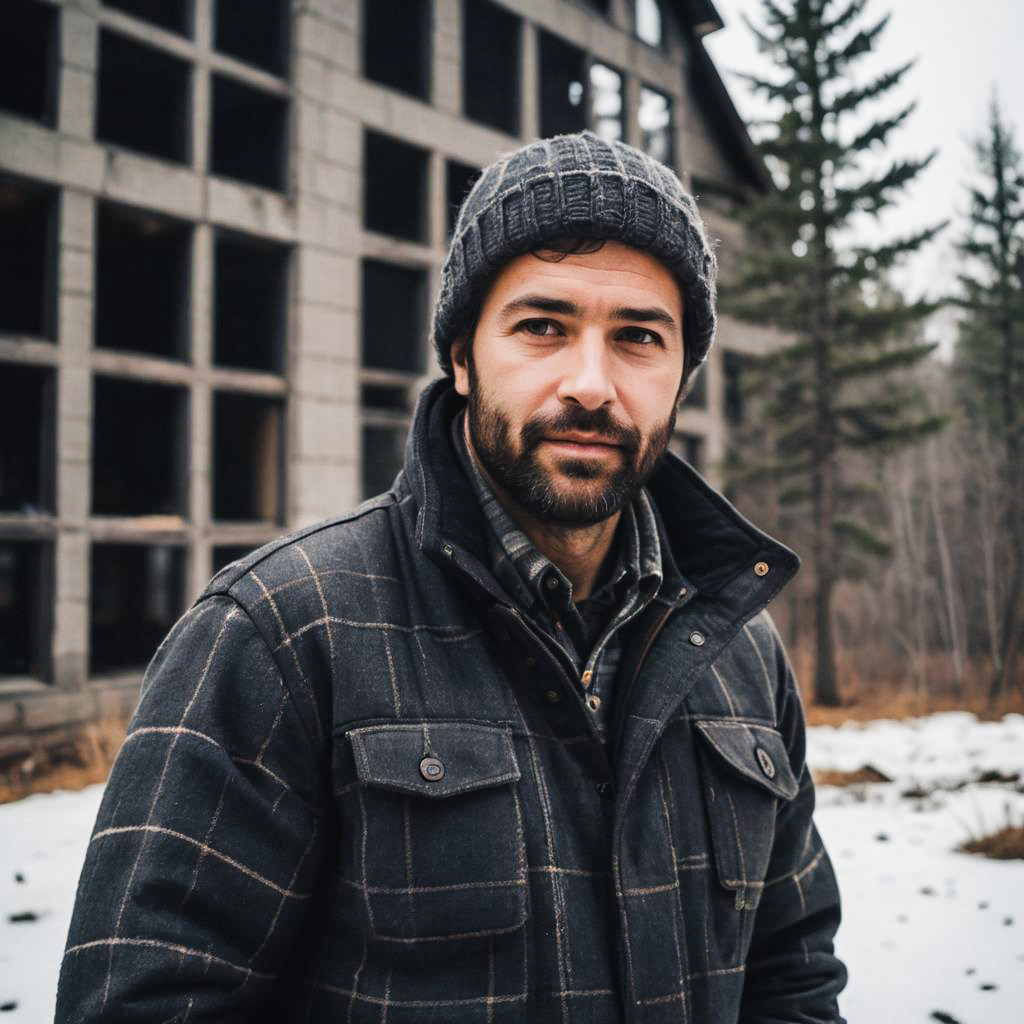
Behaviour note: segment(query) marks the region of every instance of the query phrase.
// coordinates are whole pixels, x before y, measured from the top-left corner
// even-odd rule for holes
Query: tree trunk
[[[957,596],[958,595],[952,558],[940,501],[936,448],[934,438],[927,447],[927,477],[929,501],[938,556],[946,636],[952,661],[957,699],[963,698],[966,638],[962,634]]]
[[[1010,291],[1008,262],[1004,258],[1001,274],[1002,319],[1000,324],[1002,344],[1002,372],[1001,376],[1003,424],[1005,432],[1005,475],[1009,495],[1008,508],[1012,561],[1011,579],[1003,612],[1000,664],[994,673],[989,694],[989,705],[994,705],[1012,681],[1017,651],[1020,643],[1022,598],[1024,594],[1024,482],[1020,479],[1024,461],[1021,456],[1021,441],[1018,422],[1018,391],[1015,371],[1017,359],[1015,331],[1010,316]],[[1001,253],[1009,252],[1008,233],[1001,212],[999,229]],[[997,185],[1002,188],[1001,175]]]
[[[1004,693],[1015,683],[1014,671],[1021,635],[1022,604],[1024,604],[1024,521],[1024,502],[1016,497],[1010,501],[1011,515],[1015,521],[1011,523],[1011,535],[1013,566],[1003,611],[1000,663],[994,672],[989,693],[989,706],[993,707]],[[1011,480],[1010,487],[1019,494],[1020,486],[1016,480]]]
[[[813,487],[814,495],[815,625],[815,672],[814,691],[816,704],[829,707],[839,706],[840,702],[838,687],[832,617],[832,599],[835,581],[833,524],[834,490],[834,465],[830,457],[816,469]]]
[[[836,576],[834,527],[837,437],[834,410],[835,397],[831,347],[833,342],[830,294],[832,254],[829,247],[824,166],[820,162],[815,169],[813,186],[815,231],[813,241],[815,288],[815,308],[812,312],[814,355],[815,415],[815,435],[813,447],[812,482],[814,526],[815,596],[815,700],[820,705],[834,707],[840,705],[832,615],[832,599]],[[815,44],[811,77],[811,131],[823,151],[825,114],[820,71],[825,52]]]

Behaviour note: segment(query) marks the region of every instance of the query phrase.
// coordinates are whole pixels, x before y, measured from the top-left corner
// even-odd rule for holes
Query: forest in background
[[[903,703],[903,712],[964,705],[995,711],[1024,706],[1024,207],[1024,162],[995,96],[975,140],[975,166],[950,222],[938,220],[903,238],[887,238],[884,218],[935,154],[895,161],[886,155],[914,107],[912,100],[892,105],[912,61],[864,80],[856,71],[886,28],[887,15],[868,17],[869,0],[793,0],[786,4],[762,0],[761,21],[747,23],[776,70],[770,77],[744,76],[747,85],[768,99],[778,116],[753,128],[778,190],[750,197],[737,209],[750,243],[723,275],[722,309],[741,320],[776,328],[787,341],[745,373],[745,429],[735,430],[726,471],[729,495],[760,524],[799,551],[806,567],[773,608],[808,696],[823,707]],[[945,232],[955,236],[960,260],[959,286],[939,303],[902,296],[890,283],[891,268]],[[948,352],[925,339],[927,318],[956,311],[956,342]]]

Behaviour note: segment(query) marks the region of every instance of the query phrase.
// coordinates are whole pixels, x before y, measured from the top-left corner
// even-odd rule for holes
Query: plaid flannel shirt
[[[763,609],[795,570],[795,556],[750,525],[678,459],[669,457],[648,484],[663,525],[664,583],[640,617],[623,656],[611,745],[604,745],[566,670],[489,572],[483,516],[449,443],[450,424],[463,403],[444,380],[421,397],[403,471],[390,492],[337,519],[293,534],[224,569],[162,644],[147,672],[135,716],[113,769],[85,859],[58,990],[58,1022],[380,1022],[402,1024],[538,1022],[742,1024],[840,1024],[836,998],[846,976],[831,947],[840,907],[833,871],[812,821],[814,789],[805,765],[802,707],[778,636]]]

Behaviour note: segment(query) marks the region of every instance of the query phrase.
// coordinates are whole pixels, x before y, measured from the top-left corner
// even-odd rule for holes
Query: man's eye
[[[619,333],[622,340],[643,345],[657,345],[661,344],[661,337],[654,332],[650,330],[638,327],[626,327]]]
[[[530,334],[537,336],[543,336],[556,333],[555,325],[549,321],[541,319],[531,319],[521,322],[520,327]]]

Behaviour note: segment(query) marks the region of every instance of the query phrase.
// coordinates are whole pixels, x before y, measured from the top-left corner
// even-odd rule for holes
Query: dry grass
[[[105,781],[124,736],[127,722],[123,720],[102,720],[82,727],[54,747],[0,768],[0,804],[14,801],[34,793],[44,793],[59,790],[78,790],[92,784]]]
[[[984,837],[968,840],[959,847],[965,852],[979,854],[990,858],[1004,860],[1024,860],[1024,825],[1007,825],[996,832]]]
[[[821,771],[812,773],[816,785],[825,785],[842,787],[870,783],[882,783],[893,781],[882,773],[869,765],[853,771]]]
[[[1024,713],[1024,694],[1016,693],[1008,695],[991,707],[984,696],[980,694],[963,698],[948,696],[926,698],[904,691],[876,692],[852,697],[838,708],[824,707],[811,703],[809,694],[805,694],[807,721],[809,725],[840,725],[847,721],[865,722],[882,718],[899,720],[944,711],[970,711],[983,721],[996,721],[1009,713]]]

